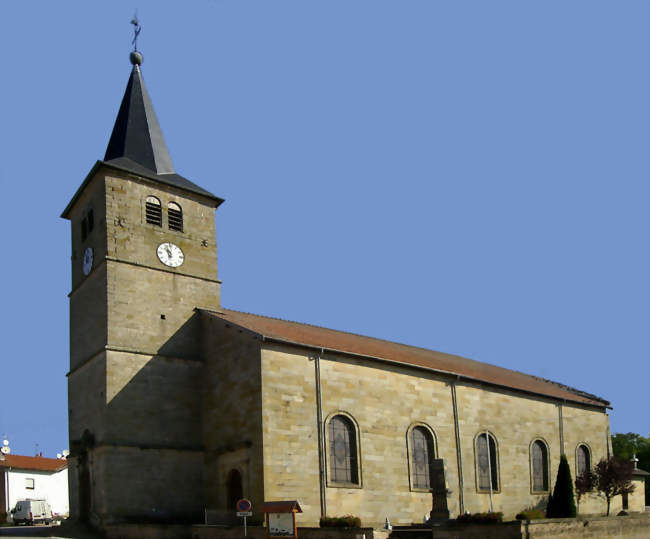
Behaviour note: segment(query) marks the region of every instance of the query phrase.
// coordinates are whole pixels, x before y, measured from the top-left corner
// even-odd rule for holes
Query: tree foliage
[[[635,454],[638,459],[638,467],[646,471],[650,471],[650,437],[644,437],[638,434],[629,432],[625,434],[621,433],[612,434],[612,445],[614,454],[619,457],[625,459],[631,459]],[[645,485],[645,495],[646,505],[650,505],[650,480],[646,480]]]
[[[596,478],[591,470],[585,470],[576,478],[575,483],[575,491],[577,499],[578,509],[579,513],[580,502],[582,497],[586,494],[594,490],[596,483]]]
[[[607,504],[607,515],[609,515],[611,499],[615,496],[630,493],[634,491],[634,487],[631,482],[634,465],[630,460],[612,456],[607,459],[601,459],[594,469],[595,485],[598,491],[606,498]]]
[[[549,501],[547,507],[547,517],[552,518],[568,518],[576,516],[576,509],[573,488],[573,483],[569,464],[566,455],[561,455],[561,457],[554,489],[552,495],[549,496]]]

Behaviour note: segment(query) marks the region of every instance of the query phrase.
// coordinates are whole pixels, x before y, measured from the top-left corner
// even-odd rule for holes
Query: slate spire
[[[104,161],[108,162],[112,160],[126,158],[157,175],[174,174],[173,165],[148,93],[144,84],[140,68],[143,58],[139,52],[133,51],[130,56],[133,67],[105,155]]]

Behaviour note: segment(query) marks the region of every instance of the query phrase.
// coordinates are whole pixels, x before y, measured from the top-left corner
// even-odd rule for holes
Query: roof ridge
[[[223,311],[209,311],[219,314],[226,314],[230,312],[287,323],[310,327],[322,330],[331,331],[344,334],[401,346],[411,349],[419,350],[430,353],[440,354],[452,359],[457,358],[464,360],[518,374],[530,378],[554,385],[576,395],[590,399],[594,399],[608,405],[611,403],[603,398],[571,386],[532,374],[487,362],[459,355],[408,344],[388,340],[343,330],[339,330],[313,324],[253,313],[249,312],[223,308]]]
[[[316,328],[369,339],[383,342],[391,344],[395,344],[428,352],[432,352],[451,357],[456,357],[473,361],[479,361],[456,354],[452,354],[433,349],[380,338],[344,330],[335,329],[303,322],[264,315],[231,309],[224,309],[224,311],[229,311],[241,314],[285,322]]]

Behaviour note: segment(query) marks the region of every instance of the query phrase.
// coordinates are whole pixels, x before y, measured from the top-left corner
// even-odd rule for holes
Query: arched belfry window
[[[435,457],[435,449],[434,438],[432,432],[424,426],[419,425],[412,428],[410,432],[411,479],[413,488],[418,489],[430,489],[433,484],[433,460]]]
[[[183,215],[181,207],[177,203],[173,202],[168,202],[168,226],[170,230],[174,230],[176,231],[183,232]]]
[[[498,475],[498,457],[496,440],[491,434],[484,432],[477,436],[475,449],[476,453],[477,486],[479,491],[497,491],[499,486]]]
[[[146,223],[158,226],[162,226],[162,209],[160,200],[156,197],[152,196],[147,196],[145,204]]]
[[[591,469],[591,461],[589,448],[585,444],[581,444],[577,447],[576,454],[576,471],[577,475],[579,475],[586,471]]]
[[[358,452],[356,429],[354,424],[350,418],[342,414],[336,414],[328,422],[329,478],[330,483],[359,485]]]
[[[546,444],[541,440],[538,439],[533,442],[531,446],[531,463],[532,485],[532,492],[548,492],[549,486],[548,449]]]
[[[85,241],[88,236],[92,231],[94,227],[94,212],[92,207],[86,210],[82,219],[81,226],[81,232],[82,242]]]

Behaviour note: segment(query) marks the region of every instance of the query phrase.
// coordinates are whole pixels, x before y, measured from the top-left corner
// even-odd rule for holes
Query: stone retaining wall
[[[196,525],[192,526],[182,525],[130,524],[111,525],[106,528],[106,539],[243,539],[243,527],[226,527],[206,525]],[[373,539],[373,528],[304,528],[298,527],[298,539]],[[266,528],[259,526],[247,527],[247,539],[267,539]],[[378,533],[381,537],[376,539],[386,539],[385,534]]]
[[[573,519],[548,519],[523,522],[506,522],[498,524],[452,524],[436,526],[431,532],[421,529],[405,529],[393,532],[390,539],[421,539],[424,534],[433,539],[624,539],[648,539],[650,535],[650,514],[622,517],[601,517]],[[197,525],[193,526],[167,525],[110,525],[106,530],[106,539],[243,539],[243,527],[228,528],[215,526]],[[298,528],[298,539],[386,539],[386,533],[381,530],[376,531],[371,528],[306,528]],[[266,539],[266,528],[258,526],[247,529],[247,539]]]
[[[433,539],[594,539],[598,538],[617,539],[648,539],[650,535],[650,515],[634,515],[625,517],[597,517],[585,519],[546,519],[523,522],[507,522],[499,524],[478,524],[450,525],[435,527],[433,531]]]

